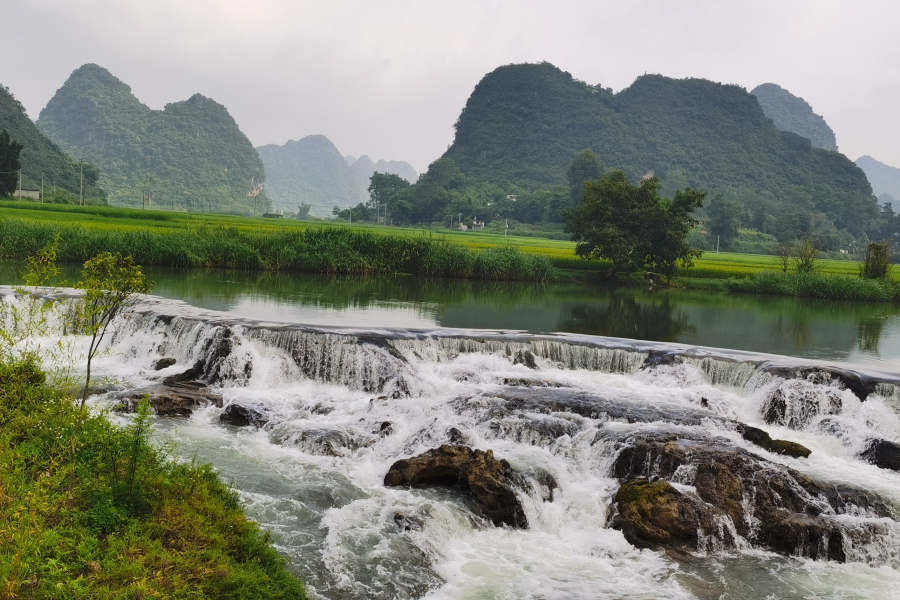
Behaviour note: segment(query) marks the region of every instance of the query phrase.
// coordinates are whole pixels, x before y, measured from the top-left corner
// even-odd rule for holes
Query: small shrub
[[[795,269],[799,273],[811,273],[815,271],[818,257],[820,252],[818,248],[811,239],[807,235],[800,243],[795,246],[793,252]]]
[[[892,266],[890,263],[890,249],[893,241],[892,239],[880,244],[876,243],[870,243],[867,248],[865,262],[860,266],[861,277],[868,279],[886,279],[890,272]]]

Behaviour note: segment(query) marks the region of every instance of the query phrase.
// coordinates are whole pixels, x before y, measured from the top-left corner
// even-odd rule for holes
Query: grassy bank
[[[706,278],[682,277],[677,280],[677,285],[690,289],[698,289],[831,299],[851,301],[887,301],[900,302],[900,282],[893,280],[875,280],[838,274],[818,273],[787,273],[768,270],[753,274],[749,277],[741,278]]]
[[[292,271],[351,274],[377,274],[400,273],[428,276],[491,279],[549,280],[554,276],[549,259],[508,247],[489,248],[480,251],[429,235],[386,235],[377,232],[344,228],[246,228],[198,223],[191,226],[164,229],[123,227],[98,228],[65,222],[45,222],[13,218],[0,219],[0,258],[22,260],[60,236],[59,259],[65,262],[82,262],[103,250],[131,255],[138,264],[192,268],[221,268],[288,272]]]
[[[76,453],[73,462],[70,440],[76,427],[78,409],[73,403],[44,384],[44,377],[33,362],[0,362],[0,598],[230,598],[291,599],[304,597],[303,586],[284,569],[283,561],[255,523],[246,520],[235,496],[208,466],[179,465],[166,460],[148,441],[149,416],[146,412],[127,428],[116,428],[103,416],[88,417],[75,436]]]

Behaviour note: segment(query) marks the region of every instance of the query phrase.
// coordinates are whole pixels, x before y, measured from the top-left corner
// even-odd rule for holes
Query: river
[[[159,299],[145,302],[121,325],[97,369],[124,387],[140,389],[201,361],[216,371],[210,386],[229,403],[256,409],[269,421],[260,429],[221,424],[221,407],[198,408],[189,418],[157,418],[157,432],[176,441],[178,456],[212,463],[239,492],[249,516],[277,535],[277,545],[316,598],[900,598],[900,473],[871,464],[861,456],[870,441],[900,438],[898,374],[900,367],[900,312],[895,306],[560,284],[536,285],[402,278],[369,279],[150,270]],[[685,553],[639,549],[612,526],[620,454],[641,439],[662,434],[703,447],[714,445],[753,459],[774,472],[827,487],[863,490],[892,510],[890,516],[824,507],[820,518],[840,530],[843,560],[812,560],[815,548],[800,545],[791,557],[771,551],[750,526],[744,534],[705,533],[704,547]],[[450,441],[495,452],[531,483],[518,493],[529,528],[498,527],[485,520],[470,495],[459,489],[387,487],[382,480],[395,460],[415,456]],[[739,422],[808,447],[808,459],[773,454],[743,439],[733,425]],[[883,380],[864,398],[827,374],[835,369]],[[670,478],[682,493],[696,495],[700,484],[683,474]],[[151,370],[151,362],[165,356],[178,362],[162,371]],[[410,530],[398,525],[397,512],[416,523]],[[782,400],[782,415],[770,417],[776,397]],[[102,406],[115,392],[94,398]]]

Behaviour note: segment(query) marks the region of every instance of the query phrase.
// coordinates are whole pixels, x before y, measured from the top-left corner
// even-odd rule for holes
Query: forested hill
[[[823,117],[813,112],[812,107],[802,98],[795,96],[785,89],[773,83],[765,83],[754,88],[750,93],[755,95],[767,117],[771,118],[778,129],[795,133],[810,140],[814,147],[835,151],[838,150],[835,134]]]
[[[870,156],[863,156],[856,160],[856,164],[865,172],[873,188],[881,203],[891,202],[893,210],[900,210],[900,168],[890,166],[877,160]]]
[[[322,135],[311,135],[296,141],[292,140],[281,146],[271,144],[257,148],[265,166],[267,175],[267,192],[275,207],[287,211],[296,211],[301,203],[311,204],[310,213],[317,216],[329,216],[334,206],[345,208],[355,205],[360,201],[360,188],[357,180],[347,163],[330,140]]]
[[[365,183],[366,190],[368,188],[370,178],[375,172],[382,173],[395,174],[410,183],[415,183],[419,177],[413,166],[404,161],[381,159],[374,163],[366,154],[357,159],[350,157],[344,157],[359,180]]]
[[[24,146],[19,159],[22,167],[22,183],[24,189],[39,189],[42,176],[45,183],[45,191],[49,196],[54,185],[62,188],[74,194],[78,194],[80,182],[80,170],[78,162],[64,152],[60,148],[41,133],[27,114],[24,108],[8,89],[0,84],[0,130],[7,130],[11,137]],[[94,169],[89,164],[87,170],[91,183],[94,176]],[[96,195],[96,188],[91,184],[88,195]]]
[[[110,205],[141,206],[145,193],[149,190],[154,208],[250,213],[266,211],[268,201],[264,192],[254,199],[247,195],[265,179],[264,167],[255,149],[223,105],[197,94],[185,101],[169,104],[161,111],[150,109],[136,98],[129,87],[105,69],[92,63],[75,70],[41,112],[37,125],[42,132],[64,149],[96,164],[101,172],[101,183],[108,192]]]
[[[471,94],[457,122],[455,140],[444,156],[453,160],[470,180],[506,188],[537,189],[566,184],[566,169],[576,153],[589,147],[599,155],[606,168],[619,168],[635,181],[650,170],[661,178],[664,190],[687,185],[709,192],[734,194],[764,222],[780,215],[807,221],[816,213],[823,213],[838,226],[860,234],[879,212],[864,172],[842,154],[812,147],[810,141],[793,133],[779,131],[765,114],[756,98],[738,85],[724,85],[700,79],[677,80],[657,75],[640,76],[630,87],[614,95],[611,90],[581,82],[549,63],[503,66],[485,76]]]

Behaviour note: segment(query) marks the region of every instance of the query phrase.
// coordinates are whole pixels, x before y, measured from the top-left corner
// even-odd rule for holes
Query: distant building
[[[13,197],[22,198],[26,198],[36,200],[40,200],[41,198],[39,190],[30,190],[24,189],[20,190],[16,189],[13,194]]]
[[[463,223],[460,222],[458,225],[459,225],[460,230],[465,231],[469,230],[468,229],[468,226]]]
[[[483,230],[485,226],[485,224],[483,221],[479,221],[475,220],[477,221],[473,221],[472,229],[477,231],[478,230]]]

